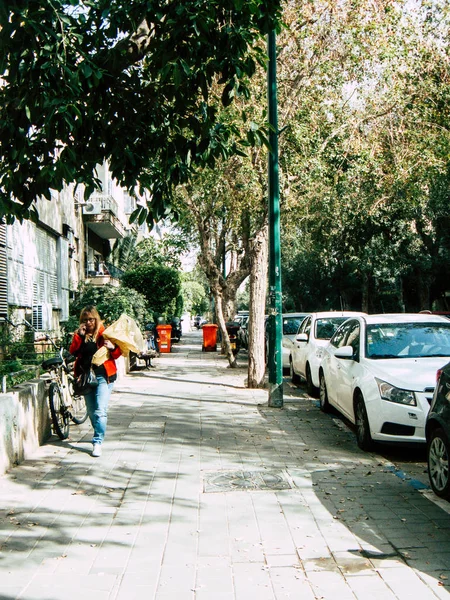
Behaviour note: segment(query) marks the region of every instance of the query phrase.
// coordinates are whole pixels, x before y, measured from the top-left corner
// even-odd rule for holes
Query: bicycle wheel
[[[76,424],[81,424],[85,422],[88,416],[87,409],[84,396],[72,396],[72,404],[71,417],[72,421]]]
[[[49,391],[49,401],[52,420],[55,432],[62,441],[67,438],[69,434],[69,414],[64,404],[62,391],[60,387],[56,382],[52,382]]]

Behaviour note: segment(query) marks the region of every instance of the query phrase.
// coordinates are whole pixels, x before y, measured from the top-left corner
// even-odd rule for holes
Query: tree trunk
[[[223,314],[225,321],[232,321],[234,316],[236,313],[236,297],[237,289],[227,289],[224,295],[223,300]]]
[[[217,288],[212,290],[214,295],[215,302],[216,308],[216,314],[218,323],[221,333],[222,344],[223,350],[229,362],[230,368],[236,368],[237,366],[236,358],[231,349],[231,346],[227,330],[226,329],[226,321],[224,317],[223,310],[223,302],[222,295]]]
[[[418,298],[419,310],[429,310],[430,308],[429,278],[418,268],[416,272],[417,274],[417,286]]]
[[[362,275],[361,280],[362,297],[361,304],[361,308],[362,312],[369,313],[369,278],[367,272],[364,271],[361,275]]]
[[[264,318],[267,287],[268,269],[268,227],[266,224],[253,239],[251,250],[250,291],[250,307],[248,329],[249,327],[248,366],[248,388],[257,388],[264,387],[265,373],[265,322]]]

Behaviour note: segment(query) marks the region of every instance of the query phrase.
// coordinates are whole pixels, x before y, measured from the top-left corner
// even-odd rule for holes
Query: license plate
[[[230,344],[232,350],[236,349],[236,343],[232,342]]]

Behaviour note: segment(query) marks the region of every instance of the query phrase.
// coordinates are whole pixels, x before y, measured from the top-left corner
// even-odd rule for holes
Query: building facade
[[[136,206],[136,200],[126,193],[112,180],[107,163],[98,168],[98,175],[102,188],[85,201],[82,189],[75,189],[75,185],[69,185],[60,192],[54,194],[51,201],[41,199],[36,203],[40,222],[25,221],[21,223],[17,220],[11,225],[0,224],[0,317],[7,317],[16,322],[25,318],[39,331],[57,331],[61,322],[68,320],[70,299],[82,283],[97,285],[119,285],[117,274],[107,260],[114,240],[136,233],[135,227],[128,225],[129,216]]]

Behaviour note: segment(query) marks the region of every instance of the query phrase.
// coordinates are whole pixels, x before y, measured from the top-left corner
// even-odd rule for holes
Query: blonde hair
[[[79,317],[80,324],[87,318],[95,318],[96,322],[94,331],[91,335],[93,341],[96,341],[101,324],[102,326],[102,321],[98,312],[94,305],[88,305],[83,308],[80,314],[80,319]]]

